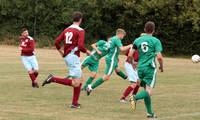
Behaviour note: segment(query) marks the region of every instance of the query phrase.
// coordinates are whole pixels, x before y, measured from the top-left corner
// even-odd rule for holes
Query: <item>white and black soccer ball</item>
[[[197,63],[200,62],[200,56],[196,54],[197,55],[193,55],[191,59],[193,63]]]

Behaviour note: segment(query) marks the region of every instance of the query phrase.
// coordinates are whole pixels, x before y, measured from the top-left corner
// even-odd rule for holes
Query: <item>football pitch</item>
[[[119,99],[123,91],[127,86],[130,83],[121,79],[114,73],[109,81],[105,83],[94,91],[92,92],[90,96],[86,96],[86,92],[82,92],[80,98],[80,102],[82,105],[82,109],[70,109],[69,106],[71,104],[72,90],[71,88],[61,85],[55,84],[51,84],[39,89],[33,89],[31,86],[31,82],[21,62],[19,51],[17,47],[5,46],[0,46],[0,113],[0,120],[147,120],[143,101],[138,101],[136,112],[131,112],[129,104],[120,103]],[[154,90],[152,101],[153,101],[153,108],[158,117],[158,120],[200,120],[200,64],[193,64],[190,59],[174,58],[164,58],[164,73],[158,72],[156,86]],[[67,75],[67,70],[63,60],[56,50],[44,49],[37,49],[37,57],[40,69],[39,80],[40,86],[44,79],[48,76],[49,73],[63,77]],[[104,60],[101,60],[98,76],[104,75],[103,74],[105,66]],[[124,70],[123,65],[125,60],[125,56],[120,56],[120,68]],[[87,69],[83,70],[84,78],[88,77],[89,73]],[[82,59],[85,57],[82,54]]]

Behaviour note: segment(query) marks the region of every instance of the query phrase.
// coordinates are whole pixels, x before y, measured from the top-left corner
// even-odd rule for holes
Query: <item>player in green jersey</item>
[[[118,67],[118,60],[119,52],[122,51],[126,51],[133,45],[123,46],[121,41],[124,37],[126,34],[126,32],[122,29],[117,29],[116,34],[117,35],[111,38],[110,39],[109,44],[110,42],[110,49],[107,55],[105,61],[106,59],[106,67],[104,76],[99,78],[96,82],[91,85],[88,85],[87,90],[88,96],[90,93],[90,92],[100,85],[105,81],[109,80],[111,75],[114,70],[117,72],[121,72],[120,75],[122,72],[116,67]],[[125,74],[124,75],[127,77]]]
[[[109,51],[110,46],[109,42],[105,41],[107,39],[104,34],[100,35],[100,40],[97,42],[91,45],[93,49],[93,50],[90,56],[88,56],[83,60],[82,65],[82,69],[85,69],[83,68],[88,67],[89,71],[91,72],[90,76],[85,83],[82,89],[82,90],[86,90],[87,86],[92,83],[92,82],[95,78],[98,70],[99,64],[99,60],[106,55]]]
[[[156,116],[152,110],[151,103],[151,101],[152,91],[155,85],[156,81],[156,66],[155,59],[157,58],[158,61],[160,66],[159,68],[162,73],[163,71],[163,58],[161,53],[162,51],[162,46],[160,40],[155,37],[152,36],[155,30],[155,23],[150,21],[145,24],[144,30],[146,34],[143,35],[135,40],[133,44],[133,48],[132,52],[130,52],[129,56],[131,57],[134,51],[135,48],[136,51],[137,49],[139,53],[138,68],[138,74],[140,81],[141,79],[140,85],[145,88],[138,93],[137,94],[130,97],[130,101],[132,110],[135,110],[136,108],[136,101],[143,99],[144,99],[145,106],[147,111],[147,117],[150,118],[156,118]]]

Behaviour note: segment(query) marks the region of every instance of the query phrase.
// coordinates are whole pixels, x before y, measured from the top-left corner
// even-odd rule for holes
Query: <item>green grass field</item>
[[[35,89],[31,88],[31,83],[27,74],[21,62],[19,51],[17,47],[5,46],[0,46],[0,113],[0,120],[146,120],[146,115],[143,101],[139,102],[138,103],[136,112],[131,112],[129,104],[123,104],[118,101],[123,91],[129,83],[123,80],[114,74],[111,78],[111,80],[105,83],[94,91],[89,97],[83,92],[81,93],[80,102],[83,108],[74,110],[69,108],[71,101],[72,88],[56,84],[51,84],[43,88]],[[200,120],[200,64],[194,64],[188,59],[165,58],[165,69],[164,73],[158,73],[156,87],[154,90],[153,103],[153,107],[160,120]],[[40,85],[49,72],[59,76],[65,76],[67,72],[63,59],[59,55],[56,50],[41,49],[37,49],[37,56],[40,68],[39,82]],[[98,77],[102,75],[105,67],[104,60],[102,60]],[[120,56],[120,66],[122,70],[125,58],[124,56]],[[85,79],[89,74],[87,68],[84,72]]]

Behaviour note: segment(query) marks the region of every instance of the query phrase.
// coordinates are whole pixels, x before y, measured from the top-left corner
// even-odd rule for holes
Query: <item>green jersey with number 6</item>
[[[98,54],[96,51],[92,51],[92,55],[91,56],[95,57],[96,60],[98,60],[105,56],[109,51],[110,45],[109,43],[103,40],[99,40],[96,44],[96,45],[98,49],[102,54]]]
[[[144,35],[140,37],[135,40],[133,44],[136,46],[139,52],[139,56],[138,69],[141,68],[146,67],[150,67],[150,66],[154,68],[156,68],[155,60],[156,54],[162,51],[162,46],[160,40],[155,37],[154,37],[151,35]]]

